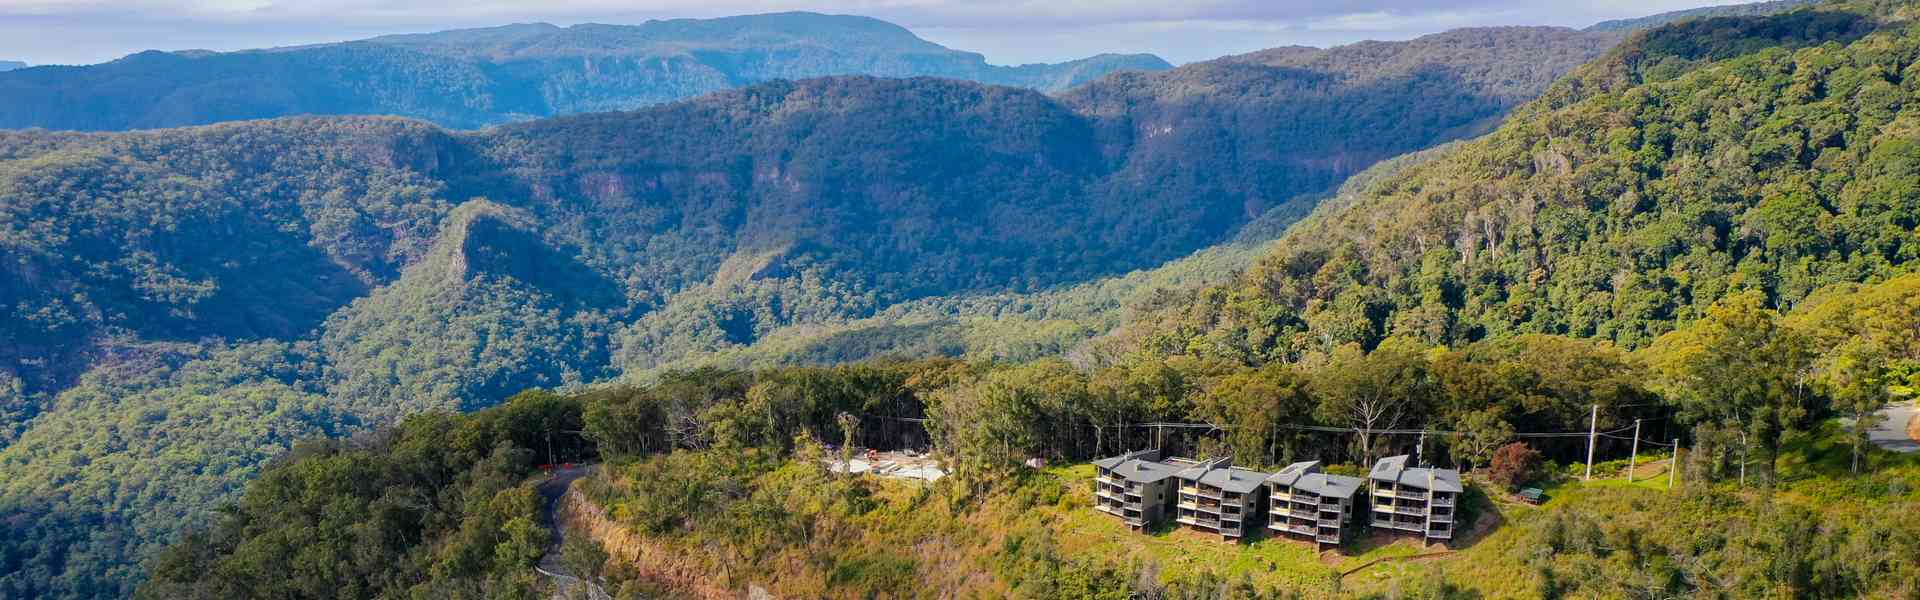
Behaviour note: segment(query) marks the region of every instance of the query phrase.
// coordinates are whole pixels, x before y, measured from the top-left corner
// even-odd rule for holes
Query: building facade
[[[1139,530],[1150,528],[1164,521],[1172,506],[1175,495],[1174,473],[1194,463],[1177,459],[1167,462],[1159,461],[1161,453],[1158,449],[1138,451],[1096,461],[1095,509],[1119,517],[1130,529]]]
[[[1198,531],[1221,535],[1223,540],[1236,541],[1257,530],[1264,519],[1265,481],[1271,474],[1231,466],[1231,458],[1219,458],[1202,462],[1178,471],[1175,476],[1179,484],[1176,522]]]
[[[1354,498],[1366,482],[1360,478],[1322,473],[1319,461],[1292,463],[1266,479],[1269,503],[1269,528],[1279,536],[1313,542],[1317,548],[1340,544],[1355,513]]]
[[[1424,540],[1446,542],[1453,538],[1455,509],[1462,487],[1458,471],[1449,469],[1439,469],[1407,466],[1408,456],[1402,455],[1383,459],[1376,463],[1369,474],[1370,522],[1373,528],[1419,535]]]

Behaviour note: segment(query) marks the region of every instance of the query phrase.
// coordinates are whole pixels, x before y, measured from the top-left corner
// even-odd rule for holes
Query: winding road
[[[566,536],[565,528],[559,525],[556,517],[561,498],[567,493],[574,481],[591,474],[597,465],[580,465],[554,470],[548,479],[540,484],[537,489],[544,503],[542,514],[543,524],[551,530],[551,537],[547,552],[536,566],[536,570],[553,580],[553,596],[556,600],[579,597],[573,592],[581,585],[586,585],[588,599],[593,600],[610,600],[611,596],[597,584],[569,573],[562,559],[562,550]]]
[[[1920,442],[1909,435],[1909,422],[1916,416],[1916,404],[1910,401],[1904,404],[1889,406],[1881,411],[1882,421],[1869,432],[1869,438],[1874,444],[1891,451],[1905,453],[1920,452]]]

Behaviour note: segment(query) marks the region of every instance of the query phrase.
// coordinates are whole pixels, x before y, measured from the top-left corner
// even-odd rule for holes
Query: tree
[[[1373,432],[1397,427],[1415,420],[1426,407],[1424,400],[1431,389],[1428,380],[1427,359],[1418,343],[1404,338],[1389,338],[1371,353],[1363,352],[1358,344],[1345,344],[1336,349],[1329,364],[1316,371],[1309,384],[1318,401],[1317,412],[1325,422],[1344,424],[1358,431],[1357,440],[1360,462],[1373,459]]]
[[[1855,340],[1836,350],[1825,371],[1828,391],[1837,410],[1851,417],[1854,421],[1848,436],[1852,446],[1850,471],[1858,474],[1860,458],[1870,441],[1870,432],[1886,418],[1878,412],[1889,403],[1892,391],[1885,362],[1885,352],[1864,341]]]
[[[1238,464],[1250,466],[1262,464],[1278,464],[1295,456],[1304,443],[1301,433],[1281,426],[1309,419],[1314,408],[1302,377],[1289,365],[1276,363],[1256,371],[1246,370],[1222,377],[1195,398],[1195,414],[1211,423],[1227,426],[1226,441]]]
[[[1511,439],[1514,433],[1513,427],[1502,418],[1496,408],[1466,413],[1455,425],[1463,434],[1451,445],[1451,452],[1456,460],[1467,465],[1470,470],[1472,466],[1487,464],[1496,450]]]
[[[1510,488],[1537,479],[1542,461],[1542,455],[1524,442],[1512,442],[1501,447],[1493,453],[1488,476],[1493,482]]]
[[[1759,450],[1760,477],[1771,483],[1773,462],[1783,436],[1800,428],[1809,413],[1812,396],[1808,380],[1813,358],[1803,335],[1781,326],[1776,312],[1763,307],[1764,298],[1757,293],[1746,293],[1712,305],[1706,318],[1687,328],[1662,336],[1650,350],[1658,387],[1677,405],[1679,421],[1696,425],[1717,425],[1739,436],[1738,463],[1743,484],[1751,450]],[[1724,456],[1732,449],[1722,446],[1710,450]]]
[[[599,576],[610,555],[598,543],[584,535],[577,534],[567,536],[562,545],[562,560],[569,572],[582,579],[594,582]]]
[[[853,473],[851,460],[859,422],[858,417],[846,412],[842,412],[837,415],[836,419],[842,434],[842,444],[840,449],[841,461],[846,473]]]

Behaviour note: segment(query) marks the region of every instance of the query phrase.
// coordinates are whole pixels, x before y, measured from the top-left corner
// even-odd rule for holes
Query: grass
[[[1684,498],[1666,490],[1665,455],[1642,454],[1635,479],[1624,478],[1625,460],[1596,464],[1594,481],[1582,481],[1561,468],[1546,489],[1545,503],[1534,507],[1475,483],[1462,505],[1477,515],[1445,556],[1415,557],[1439,549],[1378,532],[1350,540],[1338,552],[1319,552],[1309,543],[1261,536],[1239,544],[1170,524],[1145,532],[1132,532],[1116,518],[1091,508],[1092,464],[1058,465],[971,499],[944,486],[877,478],[865,479],[867,508],[848,511],[792,500],[835,479],[790,465],[754,479],[755,497],[794,515],[821,515],[812,540],[762,539],[741,545],[724,534],[727,520],[662,538],[672,551],[709,557],[693,567],[725,570],[721,583],[732,588],[751,581],[778,588],[776,594],[800,597],[1005,597],[1013,594],[1008,578],[1026,567],[1006,560],[1010,541],[1043,539],[1073,569],[1105,565],[1127,579],[1152,576],[1164,585],[1247,580],[1259,588],[1294,591],[1306,598],[1365,597],[1435,597],[1506,598],[1539,596],[1542,533],[1571,514],[1610,528],[1635,528],[1650,536],[1677,535],[1668,524],[1690,529],[1735,516]],[[1780,484],[1772,490],[1717,484],[1712,487],[1746,499],[1737,509],[1751,514],[1772,499],[1809,508],[1820,514],[1848,518],[1913,504],[1920,481],[1920,458],[1875,450],[1862,465],[1875,471],[1857,476],[1847,472],[1852,449],[1831,423],[1788,441],[1779,464]],[[1577,572],[1580,558],[1558,563],[1563,574]]]
[[[1282,539],[1266,538],[1245,542],[1225,542],[1219,537],[1168,524],[1147,532],[1133,532],[1116,518],[1092,509],[1080,492],[1089,490],[1095,471],[1089,463],[1049,469],[1048,473],[1061,479],[1069,487],[1061,506],[1053,507],[1055,535],[1063,553],[1075,556],[1096,556],[1154,564],[1159,570],[1163,581],[1187,579],[1207,571],[1227,574],[1234,578],[1249,574],[1257,585],[1264,587],[1331,589],[1338,562],[1324,562],[1310,544]]]

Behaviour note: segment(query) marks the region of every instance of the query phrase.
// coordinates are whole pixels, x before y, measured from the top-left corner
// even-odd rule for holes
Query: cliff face
[[[576,487],[571,489],[562,497],[555,522],[570,535],[585,535],[601,546],[610,556],[609,563],[617,563],[633,570],[643,579],[657,583],[685,596],[710,600],[737,600],[743,593],[725,588],[728,573],[715,573],[703,566],[684,560],[686,555],[645,539],[609,517],[605,508],[596,504]],[[763,589],[753,588],[763,594]]]

